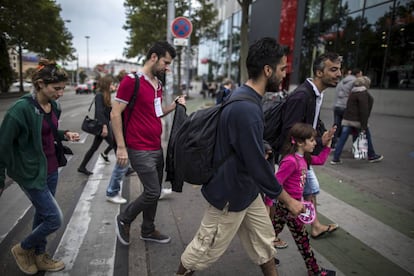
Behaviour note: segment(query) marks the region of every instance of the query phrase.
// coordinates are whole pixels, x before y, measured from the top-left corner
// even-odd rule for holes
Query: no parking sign
[[[177,17],[172,21],[171,28],[172,34],[177,38],[183,38],[183,39],[187,38],[191,35],[193,27],[191,22],[188,18],[184,17]]]

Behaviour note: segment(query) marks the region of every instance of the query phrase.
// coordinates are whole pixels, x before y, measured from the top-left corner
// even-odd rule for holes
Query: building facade
[[[249,39],[250,43],[260,37],[267,36],[276,37],[281,44],[287,45],[292,49],[288,59],[289,65],[289,72],[286,85],[296,85],[312,75],[311,69],[314,58],[321,53],[329,51],[337,52],[344,57],[343,66],[345,70],[357,67],[362,69],[364,73],[371,78],[373,87],[399,89],[414,89],[414,1],[410,0],[260,0],[255,0],[250,7],[250,20]],[[240,7],[236,1],[224,0],[216,0],[215,4],[219,11],[221,28],[216,41],[210,42],[207,47],[209,51],[207,56],[217,64],[216,76],[229,76],[237,80],[238,71],[237,66],[237,61],[239,57],[239,34],[241,19]]]

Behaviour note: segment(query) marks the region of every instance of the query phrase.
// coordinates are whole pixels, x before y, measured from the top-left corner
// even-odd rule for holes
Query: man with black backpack
[[[177,275],[191,275],[194,271],[205,269],[219,258],[225,251],[237,233],[244,247],[255,264],[260,265],[264,275],[277,275],[274,258],[275,252],[273,245],[275,234],[267,213],[264,203],[260,194],[264,193],[272,198],[276,198],[286,204],[294,216],[298,215],[303,209],[303,205],[289,196],[278,183],[269,164],[264,157],[263,131],[264,127],[261,100],[265,91],[277,91],[279,84],[286,74],[288,49],[279,45],[274,38],[263,38],[256,42],[250,47],[246,63],[248,71],[249,80],[231,94],[229,101],[234,97],[242,97],[243,100],[233,101],[223,108],[218,122],[216,144],[214,151],[214,161],[225,160],[217,169],[209,182],[202,187],[202,194],[209,204],[201,223],[199,230],[182,255]]]
[[[145,63],[140,74],[130,74],[124,77],[120,84],[112,107],[111,118],[113,130],[117,145],[116,157],[118,165],[126,167],[130,161],[132,167],[137,173],[144,188],[142,194],[128,205],[115,219],[115,226],[118,239],[123,245],[130,245],[130,225],[142,211],[143,214],[140,239],[160,243],[166,243],[170,242],[170,237],[159,232],[155,227],[154,223],[158,200],[160,196],[163,177],[164,160],[161,145],[162,124],[161,118],[174,110],[176,105],[175,101],[169,106],[162,106],[163,87],[161,82],[173,59],[176,55],[175,49],[167,42],[156,42],[147,53]],[[137,76],[139,80],[139,87],[134,100],[134,94]],[[179,97],[176,101],[185,105],[185,97]],[[127,108],[129,101],[134,101],[133,108]]]

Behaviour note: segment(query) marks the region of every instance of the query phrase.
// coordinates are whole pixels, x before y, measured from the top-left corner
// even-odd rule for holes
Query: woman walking
[[[101,155],[105,162],[109,164],[108,153],[113,149],[114,145],[112,132],[109,125],[111,108],[111,87],[113,80],[111,76],[107,75],[98,80],[98,91],[94,99],[95,103],[95,118],[103,123],[103,128],[101,134],[94,137],[94,140],[90,148],[86,153],[81,164],[78,169],[78,172],[83,173],[86,175],[94,174],[86,168],[88,163],[98,149],[104,139],[109,144],[105,150]]]
[[[40,271],[58,271],[64,269],[65,265],[62,261],[54,260],[46,252],[47,237],[59,229],[62,223],[62,212],[54,197],[58,181],[58,161],[55,148],[55,137],[60,140],[79,141],[79,133],[57,129],[61,111],[56,101],[63,93],[68,76],[57,64],[46,59],[42,59],[32,77],[32,82],[35,90],[30,94],[25,95],[15,102],[13,106],[7,111],[0,128],[0,196],[5,186],[5,173],[15,181],[26,194],[35,209],[32,231],[24,240],[12,247],[11,251],[20,270],[27,274],[32,275]]]

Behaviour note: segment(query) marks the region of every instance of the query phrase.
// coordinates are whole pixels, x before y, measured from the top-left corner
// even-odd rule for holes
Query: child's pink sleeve
[[[310,157],[312,158],[311,163],[313,165],[323,165],[326,161],[328,158],[329,154],[331,150],[330,147],[324,147],[322,151],[317,156],[313,155]]]
[[[273,206],[273,201],[270,197],[266,196],[264,198],[264,202],[266,206]]]

